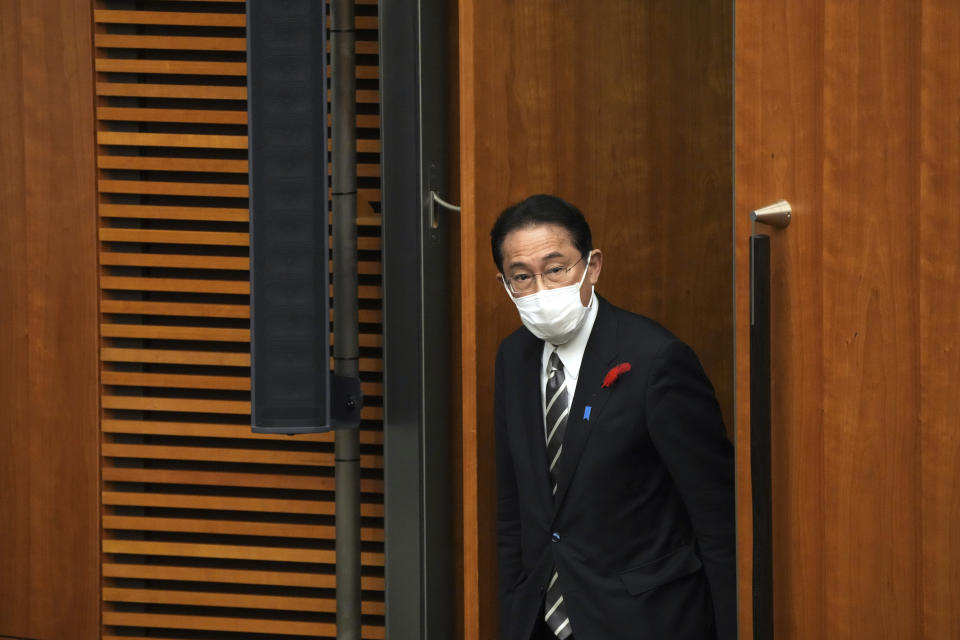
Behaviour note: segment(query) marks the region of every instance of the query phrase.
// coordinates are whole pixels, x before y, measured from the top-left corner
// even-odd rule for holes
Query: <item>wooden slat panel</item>
[[[358,264],[358,274],[363,275],[380,275],[382,271],[381,264],[380,262],[372,262],[360,261]]]
[[[379,165],[369,164],[361,164],[363,163],[357,165],[357,177],[380,177],[380,169]],[[332,167],[329,168],[328,175],[332,175]]]
[[[266,440],[280,440],[291,443],[291,435],[252,434],[249,425],[190,423],[192,422],[167,422],[163,421],[103,419],[101,430],[105,433],[119,433],[231,438]],[[363,428],[359,432],[360,443],[366,445],[382,445],[382,431]],[[327,433],[299,434],[293,438],[297,441],[322,442],[333,442],[334,432]]]
[[[247,125],[247,113],[242,111],[184,109],[168,109],[98,106],[97,111],[97,118],[102,121],[160,122],[225,124]]]
[[[355,71],[355,77],[358,79],[379,79],[379,67],[376,66],[362,65],[357,64]],[[328,64],[327,71],[328,77],[332,77],[332,69]]]
[[[380,124],[380,118],[378,114],[361,114],[356,115],[356,123],[357,127],[368,128],[379,128]],[[332,125],[333,118],[331,113],[327,119],[328,125]],[[369,165],[379,169],[379,164]]]
[[[246,87],[208,85],[186,85],[97,82],[96,87],[97,96],[117,96],[161,98],[180,98],[230,100],[246,100],[247,96]],[[375,102],[371,98],[368,102]]]
[[[169,591],[150,589],[127,589],[103,588],[103,599],[115,602],[164,604],[176,604],[194,606],[227,607],[319,612],[334,612],[336,608],[336,600],[329,598],[319,598],[239,594],[233,593]],[[361,610],[363,614],[384,615],[384,605],[380,602],[364,601]]]
[[[249,318],[249,305],[236,305],[189,303],[148,302],[117,300],[102,300],[101,305],[101,312],[106,313],[170,316],[205,317],[236,318]],[[382,320],[381,310],[360,309],[358,313],[359,322],[379,324]]]
[[[118,156],[100,155],[98,159],[98,165],[102,169],[169,171],[237,173],[247,173],[249,166],[248,160],[155,157],[135,156]]]
[[[237,62],[209,62],[174,60],[118,59],[99,58],[96,62],[96,70],[102,72],[143,73],[162,74],[199,75],[230,76],[245,76],[247,72],[247,67],[245,63]]]
[[[101,287],[105,290],[127,290],[181,292],[249,295],[249,281],[225,280],[210,280],[167,278],[148,278],[103,276],[101,280]],[[381,299],[382,291],[379,286],[362,285],[357,288],[359,299]],[[332,296],[332,284],[329,290]]]
[[[333,637],[336,633],[336,626],[331,623],[297,622],[286,620],[268,620],[248,618],[194,616],[190,615],[172,615],[104,611],[103,616],[103,624],[122,626],[139,626],[210,631],[221,631],[299,635],[313,637]],[[372,640],[382,640],[385,636],[383,626],[365,625],[361,627],[363,636]]]
[[[100,217],[142,218],[153,219],[192,220],[249,222],[249,211],[245,208],[181,207],[173,206],[159,206],[108,204],[100,204]]]
[[[148,315],[200,317],[238,318],[249,318],[249,305],[235,305],[191,303],[147,302],[116,300],[102,300],[101,305],[101,313],[114,313]]]
[[[249,307],[245,305],[228,305],[158,302],[147,302],[116,300],[102,300],[101,305],[102,313],[118,314],[199,317],[212,317],[245,319],[249,318]],[[360,323],[368,323],[379,324],[383,317],[379,310],[360,309],[358,314]],[[331,320],[333,314],[331,309]]]
[[[151,445],[147,444],[125,444],[105,443],[102,448],[103,457],[205,461],[299,466],[317,466],[334,467],[334,453],[301,450],[245,449],[230,449],[222,447]],[[360,456],[362,468],[376,469],[383,463],[380,455],[365,454]],[[134,504],[128,502],[116,504]]]
[[[162,49],[181,50],[228,51],[246,51],[246,38],[215,37],[136,35],[97,33],[95,37],[95,46],[106,48]]]
[[[98,184],[101,193],[122,193],[183,196],[195,196],[245,198],[249,196],[249,189],[246,185],[224,184],[167,182],[163,181],[146,182],[127,180],[100,180]]]
[[[377,29],[377,16],[359,15],[355,16],[354,24],[356,29],[374,30]],[[330,28],[330,19],[328,16],[327,21],[327,27]]]
[[[251,332],[246,329],[151,325],[129,324],[101,324],[101,337],[112,337],[181,340],[200,340],[220,342],[249,342]]]
[[[139,373],[123,371],[102,371],[101,376],[101,383],[105,385],[122,386],[135,386],[186,389],[208,389],[250,391],[250,385],[249,377],[227,376],[209,376],[178,374]],[[366,397],[383,395],[383,387],[382,383],[362,382],[361,387],[363,393]]]
[[[103,564],[103,577],[155,580],[215,582],[231,584],[243,584],[273,586],[288,586],[304,588],[333,588],[335,584],[333,574],[307,572],[283,572],[255,570],[200,568],[173,566],[167,566],[160,564],[120,564],[109,561]],[[367,575],[361,577],[361,587],[366,590],[383,590],[383,578]]]
[[[321,491],[333,491],[335,487],[335,478],[331,476],[284,475],[241,472],[188,471],[179,469],[138,468],[120,467],[105,467],[102,473],[103,481],[163,484],[190,484],[214,486],[251,487]],[[361,491],[371,493],[383,491],[383,481],[376,479],[362,479],[361,484]]]
[[[193,543],[105,539],[102,545],[104,553],[132,554],[148,556],[196,557],[209,558],[283,562],[302,562],[324,564],[336,564],[335,550],[304,548]],[[373,552],[361,552],[361,563],[367,566],[382,567],[384,562],[384,554]]]
[[[201,0],[204,2],[218,2],[238,4],[245,1],[243,0]],[[372,0],[356,0],[358,4],[369,4]],[[182,1],[183,2],[189,2],[193,3],[199,0],[166,0],[172,2]]]
[[[250,367],[250,352],[240,353],[201,351],[191,351],[152,349],[134,349],[105,347],[101,349],[101,361],[125,362],[160,363],[200,365],[213,365],[237,367]]]
[[[356,43],[356,54],[373,55],[379,55],[379,40],[358,40]],[[328,53],[330,49],[330,43],[328,40],[327,47]]]
[[[333,466],[334,460],[333,453],[304,450],[246,449],[235,449],[223,447],[104,443],[102,447],[103,457],[206,461],[304,466]],[[376,468],[383,462],[380,455],[364,454],[360,456],[362,468]]]
[[[100,335],[104,337],[119,338],[151,338],[163,340],[211,340],[217,342],[250,342],[250,329],[225,329],[206,327],[187,327],[160,325],[120,324],[101,324],[100,329]],[[359,343],[361,347],[383,347],[383,335],[364,333],[359,335]]]
[[[336,531],[335,526],[314,525],[267,522],[185,518],[166,518],[105,515],[103,519],[104,529],[188,533],[306,538],[315,540],[326,539],[335,539]],[[365,542],[383,542],[383,528],[361,527],[361,539]],[[361,491],[367,491],[362,486]]]
[[[221,294],[236,294],[245,295],[249,294],[249,281],[225,280],[210,280],[167,278],[146,278],[102,276],[101,281],[101,287],[106,290],[129,290],[206,293]]]
[[[209,376],[173,374],[138,373],[122,371],[102,371],[101,376],[101,383],[105,385],[117,385],[193,389],[210,389],[250,391],[250,379],[246,377],[222,376]]]
[[[357,90],[357,101],[358,103],[379,105],[380,100],[379,91],[375,90]]]
[[[221,149],[247,149],[248,136],[240,135],[204,135],[149,133],[105,131],[100,131],[97,135],[97,143],[104,145],[133,146],[178,147]]]
[[[220,13],[174,12],[144,11],[94,10],[94,21],[99,24],[112,23],[117,24],[156,25],[177,25],[194,27],[199,26],[230,27],[244,27],[246,24],[245,13]]]
[[[242,155],[248,142],[243,133],[247,92],[237,81],[246,73],[242,57],[223,52],[244,52],[244,38],[220,37],[231,24],[239,31],[244,19],[242,12],[138,11],[103,0],[96,15],[101,33],[95,34],[99,131],[101,310],[102,493],[104,638],[136,639],[128,630],[118,634],[116,626],[139,627],[144,637],[183,636],[191,639],[241,631],[254,634],[333,635],[335,629],[300,617],[290,623],[274,612],[333,612],[332,599],[282,595],[231,594],[228,598],[201,583],[196,591],[118,584],[118,578],[333,589],[336,581],[331,566],[328,573],[297,573],[256,570],[262,561],[333,563],[333,552],[296,547],[295,539],[334,541],[334,526],[276,522],[292,515],[330,518],[333,501],[258,497],[267,490],[333,493],[333,433],[288,436],[251,433],[249,422],[249,330],[235,325],[249,318],[248,304],[220,304],[225,295],[244,301],[249,292],[247,256],[201,255],[243,251],[249,244],[247,208],[171,206],[137,203],[138,197],[176,197],[180,203],[202,203],[201,198],[247,199],[249,188],[236,180],[250,169]],[[360,462],[370,476],[361,480],[365,518],[383,519],[381,461],[383,408],[365,406],[359,437],[366,450]],[[368,230],[380,227],[378,187],[365,186],[358,193],[359,248],[366,252],[359,273],[379,276],[381,241]],[[362,528],[369,566],[363,579],[365,593],[383,591],[382,564],[383,527],[375,522]],[[289,545],[229,544],[231,535],[288,539]],[[112,33],[116,25],[162,25],[163,35]],[[170,509],[201,517],[128,516],[129,509]],[[380,404],[384,385],[374,378],[360,384],[371,404]],[[237,608],[247,617],[195,615],[199,606]],[[162,411],[166,420],[119,419],[121,412]],[[357,126],[374,134],[381,124],[377,114],[358,114]],[[163,566],[164,554],[197,559],[199,567]],[[173,84],[135,81],[146,74],[186,76]],[[379,154],[380,144],[367,132],[357,145],[360,152]],[[363,605],[366,615],[383,616],[383,598],[375,595]],[[379,309],[360,309],[360,322],[378,324],[383,319]],[[379,179],[378,163],[360,163],[358,176]],[[375,356],[360,361],[363,372],[380,372],[383,360]],[[380,334],[361,334],[361,347],[381,349]],[[361,287],[361,299],[378,300],[383,291],[374,284]],[[358,54],[378,54],[376,39],[357,42]],[[357,90],[357,101],[378,104],[377,90]],[[143,539],[151,533],[186,535],[178,542]],[[376,66],[359,65],[357,78],[377,79]],[[383,626],[365,626],[364,639],[383,638]],[[142,294],[191,302],[118,299]],[[236,563],[233,569],[204,568],[205,560]],[[357,16],[361,29],[376,28],[376,16]],[[202,270],[201,274],[148,271],[139,268]],[[134,180],[117,180],[122,171],[147,172]],[[205,100],[233,101],[237,111],[217,102],[204,109]],[[131,555],[130,564],[114,563],[115,554]],[[144,98],[142,106],[132,106],[126,98]],[[198,37],[205,25],[215,37]],[[117,491],[129,487],[145,487],[137,492]],[[128,348],[134,339],[147,348]],[[210,446],[210,437],[228,446]],[[235,495],[246,488],[254,497]],[[283,473],[296,466],[304,473]],[[189,174],[206,174],[193,182]],[[191,373],[200,365],[205,375]]]
[[[101,228],[99,233],[101,241],[149,243],[192,244],[224,246],[247,246],[249,242],[249,233],[229,232],[177,231],[140,229]]]
[[[118,396],[104,395],[101,400],[102,408],[109,409],[152,411],[192,412],[204,413],[244,415],[250,413],[250,403],[242,401],[204,400],[199,400],[187,398],[161,398],[134,396]]]
[[[154,267],[207,269],[248,270],[249,266],[249,259],[245,257],[208,256],[167,254],[146,254],[115,252],[100,252],[100,265]]]
[[[204,496],[172,494],[121,492],[104,491],[102,495],[103,505],[132,506],[213,510],[320,515],[335,515],[333,502],[312,499],[294,500],[255,498],[246,498],[227,496]],[[362,503],[360,511],[362,517],[383,517],[383,505]],[[328,466],[333,467],[332,453]]]
[[[106,347],[101,349],[101,360],[105,362],[124,362],[222,366],[235,367],[250,367],[250,352],[239,353],[223,352],[171,350],[161,349],[139,349]],[[361,371],[374,372],[382,370],[382,360],[378,358],[359,358],[359,366]],[[129,396],[119,396],[119,398],[126,398]]]
[[[242,246],[247,246],[249,242],[249,234],[237,232],[216,232],[178,231],[142,229],[100,228],[100,241],[148,243],[188,244]],[[380,237],[360,236],[357,241],[358,250],[379,251],[381,247]]]
[[[358,138],[356,141],[356,151],[362,153],[380,153],[380,143],[379,139],[370,139]],[[332,141],[328,141],[328,151],[332,151]]]
[[[139,97],[212,99],[223,100],[247,100],[246,87],[210,85],[139,84],[135,83],[123,83],[99,82],[96,86],[97,96],[116,96]],[[379,105],[379,90],[356,90],[357,102],[361,104]]]
[[[122,324],[101,324],[101,335],[105,337],[114,337],[179,340],[204,340],[222,342],[249,342],[249,329],[241,329],[156,325]],[[382,347],[382,336],[378,334],[359,334],[359,347]]]

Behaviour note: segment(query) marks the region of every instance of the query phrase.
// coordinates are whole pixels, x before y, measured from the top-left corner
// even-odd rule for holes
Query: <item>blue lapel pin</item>
[[[591,412],[591,406],[585,406],[584,411],[583,418],[585,421],[589,420]]]

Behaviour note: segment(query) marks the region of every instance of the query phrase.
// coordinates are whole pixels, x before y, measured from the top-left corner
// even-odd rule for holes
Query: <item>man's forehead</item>
[[[505,236],[503,244],[504,257],[509,259],[515,254],[522,254],[528,257],[542,257],[547,254],[562,252],[575,251],[572,235],[566,228],[555,224],[534,224],[512,230]]]

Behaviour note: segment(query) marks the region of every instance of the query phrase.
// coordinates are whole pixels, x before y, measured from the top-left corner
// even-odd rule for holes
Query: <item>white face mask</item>
[[[517,298],[511,292],[504,279],[503,284],[518,310],[523,324],[533,335],[554,345],[565,344],[574,336],[582,325],[590,308],[582,305],[580,291],[588,272],[591,253],[588,257],[580,282],[565,287],[541,290],[535,293]]]

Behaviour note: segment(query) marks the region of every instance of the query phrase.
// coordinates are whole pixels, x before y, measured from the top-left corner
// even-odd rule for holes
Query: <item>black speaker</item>
[[[327,431],[336,426],[359,425],[359,403],[353,401],[353,410],[331,417],[331,400],[328,232],[328,195],[325,3],[312,0],[248,0],[247,5],[248,124],[250,192],[251,348],[252,431],[264,433],[306,433]],[[359,395],[359,380],[337,380],[333,392]]]

